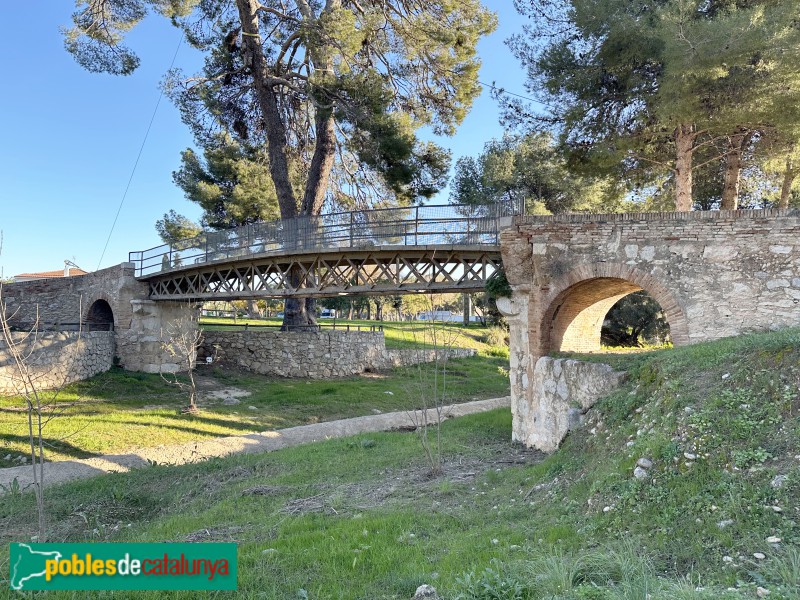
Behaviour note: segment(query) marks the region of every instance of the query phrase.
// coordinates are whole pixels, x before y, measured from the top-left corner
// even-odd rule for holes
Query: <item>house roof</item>
[[[64,278],[64,269],[34,273],[26,273],[15,275],[13,279],[23,279],[34,278],[38,279],[55,278]],[[71,267],[69,270],[69,277],[88,274],[89,273],[79,268]]]

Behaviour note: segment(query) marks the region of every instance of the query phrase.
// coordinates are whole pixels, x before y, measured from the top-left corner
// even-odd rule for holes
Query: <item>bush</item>
[[[502,327],[489,327],[481,340],[486,344],[493,347],[508,347],[509,343],[509,338],[507,330]]]

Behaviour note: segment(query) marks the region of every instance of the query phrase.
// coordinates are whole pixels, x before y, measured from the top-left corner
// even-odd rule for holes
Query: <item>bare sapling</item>
[[[415,345],[410,358],[416,373],[412,394],[420,409],[409,413],[418,433],[425,458],[432,476],[438,476],[443,472],[441,425],[442,421],[447,418],[446,409],[448,402],[448,366],[451,349],[454,345],[457,335],[453,327],[441,322],[427,320],[423,331],[414,331]],[[433,296],[428,296],[429,313],[433,316],[435,303]]]
[[[8,307],[3,295],[3,284],[0,280],[0,339],[11,368],[6,371],[10,385],[4,386],[11,389],[13,395],[18,396],[23,400],[27,425],[31,474],[31,483],[36,501],[38,525],[38,542],[45,542],[47,537],[47,516],[44,491],[45,483],[45,454],[46,446],[45,429],[48,423],[59,415],[65,407],[58,405],[58,396],[68,382],[72,368],[64,368],[55,382],[49,369],[42,369],[36,356],[44,349],[44,342],[41,337],[38,307],[33,318],[33,323],[26,323],[24,328],[11,326],[18,313],[9,314]],[[76,339],[61,352],[73,353],[73,361],[80,343],[83,328],[79,327]],[[47,381],[41,381],[47,375]],[[69,364],[69,356],[65,362]]]
[[[196,365],[197,349],[203,338],[198,322],[198,315],[197,311],[189,309],[184,314],[168,323],[161,333],[161,348],[174,362],[167,369],[163,357],[159,371],[162,378],[169,383],[176,386],[188,395],[189,404],[181,409],[181,413],[198,414],[197,399],[197,387],[194,371]],[[180,378],[179,374],[185,372],[188,378],[188,383]]]

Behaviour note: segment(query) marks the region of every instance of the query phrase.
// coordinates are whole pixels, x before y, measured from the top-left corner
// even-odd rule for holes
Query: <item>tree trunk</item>
[[[281,328],[282,331],[301,330],[316,327],[316,320],[314,314],[316,305],[314,300],[310,298],[304,298],[290,297],[285,300],[283,322]],[[297,290],[304,286],[303,275],[302,271],[298,265],[290,269],[288,276],[289,282],[289,287],[294,290]]]
[[[725,167],[724,180],[721,198],[720,210],[738,210],[740,183],[740,178],[742,166],[742,153],[746,136],[742,134],[737,134],[729,138],[728,142],[728,146],[725,157]]]
[[[335,135],[335,122],[330,110],[318,108],[315,121],[316,125],[316,136],[315,148],[309,170],[305,192],[302,205],[302,215],[317,215],[321,213],[328,187],[331,172],[335,159],[336,144]]]
[[[797,171],[791,158],[787,158],[780,198],[778,205],[779,210],[788,208],[793,182],[797,175]]]
[[[676,146],[675,186],[676,190],[675,210],[679,212],[691,211],[693,203],[692,196],[692,158],[694,142],[696,135],[693,125],[684,124],[677,127],[674,134]]]
[[[260,4],[257,0],[236,0],[243,33],[242,39],[246,60],[250,62],[254,90],[266,127],[268,151],[271,175],[275,186],[281,217],[286,220],[297,215],[297,203],[290,181],[288,163],[285,151],[287,144],[286,129],[281,116],[275,91],[271,79],[271,73],[260,43],[258,11]]]
[[[260,314],[257,308],[255,299],[247,299],[247,306],[248,318],[254,319],[260,317]]]

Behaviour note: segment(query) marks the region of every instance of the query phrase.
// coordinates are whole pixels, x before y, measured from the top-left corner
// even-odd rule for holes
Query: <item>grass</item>
[[[200,401],[200,415],[180,414],[178,409],[186,403],[186,398],[156,375],[113,370],[86,381],[68,386],[53,401],[57,416],[48,423],[45,430],[47,460],[85,458],[97,454],[116,453],[140,447],[181,443],[221,436],[242,434],[383,412],[420,408],[420,380],[429,366],[396,369],[391,372],[331,380],[272,379],[253,374],[225,372],[204,367],[198,369],[206,384],[221,389],[233,387],[251,393],[237,405],[224,405],[220,399]],[[503,358],[474,357],[450,361],[448,368],[448,402],[454,403],[508,395],[508,377],[502,370]],[[18,465],[16,458],[27,453],[27,422],[21,398],[0,398],[0,468]]]
[[[435,346],[426,334],[431,327],[431,323],[414,321],[406,322],[320,319],[319,322],[323,328],[331,327],[335,324],[337,328],[350,326],[368,329],[382,327],[387,348],[427,348]],[[476,323],[471,324],[467,327],[456,323],[437,323],[436,327],[446,333],[453,347],[462,348],[470,348],[483,352],[487,351],[492,347],[482,342],[489,328]],[[203,317],[200,322],[203,329],[216,330],[233,330],[244,324],[255,327],[262,326],[278,327],[282,324],[282,319],[235,319],[216,317]]]
[[[600,402],[586,427],[571,434],[559,450],[547,457],[510,443],[511,416],[507,410],[466,417],[443,424],[444,475],[430,478],[415,434],[397,432],[363,435],[258,455],[232,457],[178,467],[161,466],[53,487],[48,497],[53,539],[60,541],[237,541],[239,549],[239,591],[215,597],[407,600],[421,583],[431,583],[448,599],[593,600],[697,600],[755,598],[758,586],[770,591],[769,599],[800,600],[800,389],[800,330],[786,330],[643,355],[612,357],[631,374],[625,388]],[[7,574],[8,541],[28,541],[36,528],[31,494],[14,494],[0,503],[0,577]],[[653,460],[649,478],[639,481],[631,473],[639,457]],[[771,535],[782,539],[775,547],[766,541]],[[160,596],[122,593],[121,598]]]

